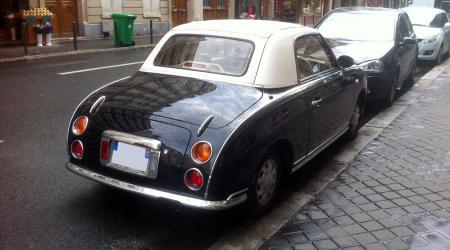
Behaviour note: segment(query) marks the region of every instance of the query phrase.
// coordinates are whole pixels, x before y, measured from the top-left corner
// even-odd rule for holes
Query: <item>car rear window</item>
[[[154,61],[154,65],[157,66],[186,69],[189,70],[203,71],[220,74],[239,76],[244,75],[250,62],[254,48],[253,43],[249,41],[220,37],[193,35],[175,35],[168,39],[157,55]]]

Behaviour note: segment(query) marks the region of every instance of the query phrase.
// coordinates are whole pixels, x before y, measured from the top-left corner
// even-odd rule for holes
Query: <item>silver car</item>
[[[450,24],[447,19],[446,12],[440,9],[425,7],[408,7],[403,9],[409,16],[415,32],[419,46],[419,51],[418,60],[430,60],[434,61],[438,64],[442,62],[444,56],[450,49]]]

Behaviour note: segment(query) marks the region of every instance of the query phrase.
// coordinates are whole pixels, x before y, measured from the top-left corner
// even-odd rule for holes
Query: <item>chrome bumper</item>
[[[153,198],[159,198],[175,202],[183,206],[208,210],[222,210],[230,208],[242,203],[247,199],[246,189],[242,190],[231,195],[226,200],[220,201],[209,201],[191,197],[145,187],[135,185],[115,179],[87,170],[68,162],[66,166],[70,171],[74,173],[92,180],[101,183],[120,189],[132,192]]]

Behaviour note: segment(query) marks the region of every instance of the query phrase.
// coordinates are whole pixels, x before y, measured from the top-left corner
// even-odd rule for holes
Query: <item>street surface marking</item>
[[[99,70],[113,68],[127,66],[131,65],[140,64],[144,63],[144,61],[138,61],[140,62],[136,62],[121,64],[114,65],[99,67],[91,68],[79,70],[73,71],[63,72],[57,74],[59,75],[67,75],[81,73],[86,72]]]

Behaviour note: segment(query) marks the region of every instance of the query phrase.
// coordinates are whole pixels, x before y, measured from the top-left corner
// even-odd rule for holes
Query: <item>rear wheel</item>
[[[390,82],[388,86],[388,90],[384,99],[384,103],[386,107],[391,107],[395,99],[396,93],[396,88],[398,84],[398,74],[399,73],[395,72],[392,77]]]
[[[361,117],[364,112],[364,108],[365,106],[363,97],[359,97],[357,102],[355,105],[353,113],[350,122],[349,129],[347,133],[347,139],[352,140],[353,140],[357,137],[359,129],[360,129],[360,123]]]
[[[443,48],[441,44],[441,46],[440,49],[439,49],[437,57],[435,61],[436,64],[438,65],[442,63],[444,56]]]
[[[260,164],[257,171],[253,181],[252,185],[249,190],[249,204],[254,211],[259,215],[260,215],[268,211],[272,206],[277,196],[280,184],[282,172],[281,162],[278,155],[274,152],[269,152],[264,158]]]

